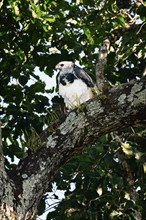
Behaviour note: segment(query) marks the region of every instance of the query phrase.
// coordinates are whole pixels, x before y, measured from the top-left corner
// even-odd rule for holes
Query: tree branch
[[[131,167],[130,167],[128,162],[128,158],[125,153],[121,150],[120,150],[117,155],[121,162],[121,164],[123,168],[124,175],[125,177],[126,187],[125,187],[128,193],[131,200],[136,204],[139,199],[139,195],[136,191],[134,186],[135,184],[135,179],[133,175],[133,173]],[[142,218],[142,214],[140,210],[134,210],[136,218],[136,219],[141,220]]]
[[[134,175],[134,171],[133,166],[130,166],[129,162],[131,158],[129,157],[128,153],[124,152],[123,148],[125,144],[126,145],[127,145],[126,140],[124,143],[122,140],[122,136],[120,136],[117,134],[113,134],[114,139],[116,142],[118,146],[122,146],[120,147],[116,154],[120,162],[122,170],[121,170],[124,176],[124,181],[126,182],[125,187],[126,190],[130,199],[136,204],[139,199],[139,194],[136,192],[135,187],[135,183],[136,177]],[[134,211],[136,218],[136,219],[141,220],[142,218],[142,214],[140,210],[135,209]]]
[[[96,77],[96,85],[98,89],[98,91],[102,93],[106,93],[107,91],[107,83],[105,79],[104,74],[105,67],[107,63],[107,56],[110,45],[110,42],[107,38],[105,41],[104,39],[103,45],[100,49],[99,54],[98,61],[96,65],[96,73],[95,71]]]
[[[64,121],[57,127],[55,131],[48,135],[46,130],[43,140],[44,147],[35,153],[29,155],[20,162],[15,170],[11,171],[9,174],[10,179],[15,183],[15,196],[17,203],[16,212],[20,213],[20,209],[22,206],[26,213],[26,219],[30,219],[30,217],[36,210],[30,211],[33,206],[37,204],[41,196],[47,191],[49,183],[53,180],[53,178],[60,168],[70,159],[75,155],[79,154],[86,146],[95,143],[98,137],[109,132],[120,130],[135,124],[146,123],[146,80],[139,81],[132,81],[110,90],[107,95],[103,100],[100,96],[96,97],[85,104],[83,104],[83,108],[72,110]]]
[[[5,168],[4,162],[2,141],[1,122],[0,121],[0,219],[7,219],[6,216],[7,215],[9,216],[11,211],[11,213],[14,217],[15,215],[15,210],[12,208],[14,208],[12,204],[13,204],[14,195],[13,194],[13,189],[11,183],[8,178]],[[1,210],[5,209],[5,215]],[[9,202],[10,206],[8,207],[7,205]],[[3,203],[3,201],[5,198],[5,203]]]
[[[122,36],[126,33],[130,31],[133,32],[131,31],[137,30],[137,34],[142,30],[140,29],[144,29],[145,31],[146,27],[146,22],[142,22],[144,23],[138,24],[132,23],[131,25],[125,26],[121,28],[114,29],[110,34],[109,32],[108,38],[112,44],[113,43],[116,41]]]
[[[4,169],[4,160],[3,155],[2,142],[2,133],[1,128],[2,124],[1,126],[1,120],[0,123],[0,169]]]

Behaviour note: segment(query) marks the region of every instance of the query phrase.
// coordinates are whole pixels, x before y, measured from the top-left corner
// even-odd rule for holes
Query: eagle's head
[[[58,63],[55,67],[56,70],[60,70],[58,71],[62,74],[64,74],[72,72],[75,64],[71,61],[62,61]]]

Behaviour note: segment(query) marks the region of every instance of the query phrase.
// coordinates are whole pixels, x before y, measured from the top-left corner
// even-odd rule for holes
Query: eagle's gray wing
[[[78,78],[82,79],[82,81],[84,81],[88,87],[94,87],[94,84],[90,76],[81,68],[76,65],[74,67],[74,73],[77,77]]]

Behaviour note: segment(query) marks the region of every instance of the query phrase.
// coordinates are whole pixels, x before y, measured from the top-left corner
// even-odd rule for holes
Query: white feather
[[[65,104],[67,108],[71,109],[77,106],[78,106],[83,103],[92,98],[93,94],[91,90],[91,88],[87,87],[87,85],[80,79],[75,79],[73,83],[67,83],[65,86],[61,84],[59,84],[59,93],[64,99]]]

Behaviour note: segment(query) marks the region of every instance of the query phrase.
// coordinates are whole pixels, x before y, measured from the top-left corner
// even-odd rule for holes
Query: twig
[[[138,35],[143,27],[146,23],[146,22],[143,22],[140,27],[136,34],[137,35]]]

